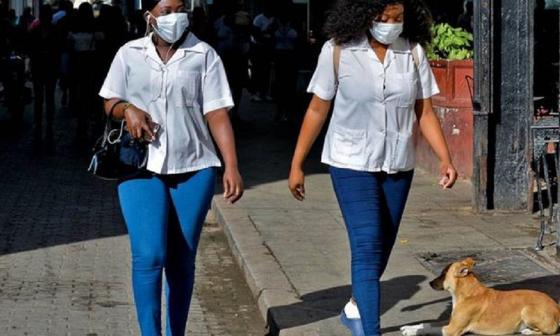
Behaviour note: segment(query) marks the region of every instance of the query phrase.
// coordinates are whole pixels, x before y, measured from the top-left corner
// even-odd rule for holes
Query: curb
[[[273,308],[293,305],[300,302],[298,295],[278,263],[267,247],[249,215],[245,210],[227,204],[222,198],[218,196],[213,199],[211,208],[214,218],[223,230],[226,236],[232,253],[242,272],[258,306],[260,312],[267,325],[270,336],[279,335],[283,336],[294,335],[319,335],[312,332],[301,330],[282,329],[282,325],[289,325],[290,316],[283,310]]]

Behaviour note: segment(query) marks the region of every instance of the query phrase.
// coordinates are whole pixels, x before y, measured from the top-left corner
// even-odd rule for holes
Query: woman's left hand
[[[444,189],[448,189],[452,188],[457,179],[458,175],[458,174],[455,168],[452,163],[448,162],[442,162],[440,165],[440,169],[441,179],[439,183],[442,187]]]
[[[224,191],[223,197],[231,204],[235,203],[237,201],[242,197],[244,190],[243,181],[238,169],[231,169],[226,167],[223,177],[223,181]]]

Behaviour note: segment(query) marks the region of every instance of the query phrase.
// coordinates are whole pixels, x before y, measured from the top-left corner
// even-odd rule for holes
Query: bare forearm
[[[234,135],[230,120],[226,109],[222,109],[211,112],[207,115],[207,119],[211,133],[218,146],[224,160],[226,169],[234,168],[237,169],[238,165]]]
[[[319,134],[323,126],[328,115],[328,112],[330,108],[330,102],[322,101],[318,102],[313,100],[306,113],[304,120],[297,143],[292,162],[292,167],[296,167],[301,168],[312,146]]]
[[[104,101],[104,108],[105,112],[107,115],[111,114],[111,118],[115,120],[120,120],[125,118],[125,111],[127,106],[123,103],[118,103],[122,100],[115,98],[111,99],[109,99]]]
[[[419,121],[419,126],[422,133],[424,137],[437,156],[441,162],[451,163],[451,158],[447,144],[438,118],[431,108],[428,110],[424,110]]]

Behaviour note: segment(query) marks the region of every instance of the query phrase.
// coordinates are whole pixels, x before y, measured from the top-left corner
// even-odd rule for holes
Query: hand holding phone
[[[144,131],[142,134],[142,140],[149,143],[153,142],[157,136],[159,131],[161,127],[160,125],[152,121],[150,121],[150,127],[154,135],[154,138],[150,138],[150,135],[146,132]]]

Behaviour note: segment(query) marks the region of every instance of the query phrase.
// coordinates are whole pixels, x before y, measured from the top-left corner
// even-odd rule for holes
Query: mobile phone
[[[153,135],[157,137],[159,131],[161,127],[160,125],[154,122],[151,123],[152,129]],[[142,139],[146,142],[151,142],[153,141],[149,136],[147,132],[143,132]]]

